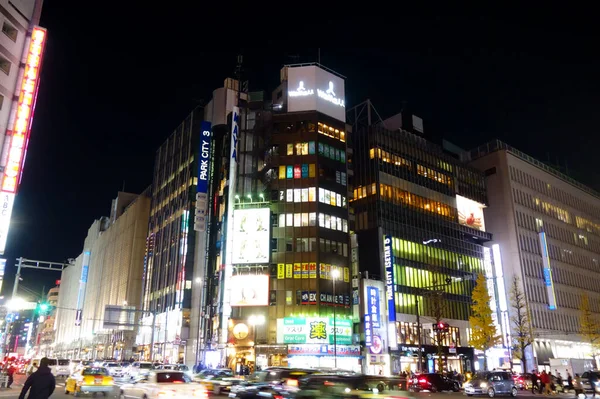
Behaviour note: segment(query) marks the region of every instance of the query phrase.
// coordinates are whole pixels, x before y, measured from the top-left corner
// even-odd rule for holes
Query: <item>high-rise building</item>
[[[208,197],[215,198],[208,215],[209,227],[206,263],[208,291],[204,321],[200,329],[202,360],[208,365],[224,364],[235,369],[284,365],[299,367],[339,367],[360,369],[358,345],[354,342],[350,292],[348,199],[348,127],[345,122],[344,78],[320,65],[285,66],[281,71],[281,83],[269,97],[262,92],[234,92],[225,102],[222,97],[213,97],[213,104],[232,104],[221,113],[217,123],[208,112],[205,117],[212,125],[215,140],[213,188]]]
[[[129,359],[133,354],[140,313],[131,312],[126,324],[121,326],[115,324],[115,320],[105,320],[105,310],[107,305],[122,306],[137,310],[141,308],[143,270],[150,209],[150,187],[140,195],[120,192],[112,202],[110,217],[103,217],[93,223],[88,232],[83,251],[74,264],[64,269],[61,278],[61,294],[58,299],[59,304],[55,321],[56,337],[55,352],[57,356],[63,356],[87,358],[106,358]]]
[[[43,356],[50,356],[53,351],[53,346],[55,335],[54,325],[55,325],[56,308],[58,305],[58,300],[60,289],[59,285],[49,290],[46,296],[46,302],[49,306],[48,310],[45,314],[40,316],[36,334],[35,346],[37,350],[37,354]]]
[[[438,369],[436,358],[441,353],[445,360],[444,367],[462,372],[478,370],[479,362],[468,342],[471,295],[476,274],[485,272],[484,260],[490,249],[483,246],[492,237],[481,213],[487,202],[483,173],[444,153],[441,147],[425,139],[422,119],[408,113],[400,114],[387,120],[374,122],[376,112],[369,101],[353,109],[349,115],[353,128],[351,137],[354,149],[354,189],[351,205],[354,214],[357,237],[359,273],[363,277],[380,279],[386,282],[386,292],[380,293],[372,283],[373,292],[365,287],[366,298],[380,304],[375,313],[361,311],[361,320],[365,322],[361,329],[366,338],[372,335],[372,341],[365,340],[365,371],[371,373],[377,370],[397,372],[419,369],[418,359],[422,360],[421,369],[431,372]],[[389,321],[388,330],[373,323],[373,314],[378,320],[383,314]],[[447,333],[437,335],[436,322],[448,323]]]
[[[489,201],[489,207],[484,210],[486,228],[494,232],[493,249],[501,259],[505,286],[509,288],[515,276],[527,298],[535,342],[526,350],[527,368],[550,366],[550,359],[572,358],[591,359],[592,349],[580,334],[580,314],[578,310],[584,294],[588,296],[591,310],[597,318],[600,313],[600,194],[548,165],[496,139],[469,152],[472,164],[485,174]],[[512,317],[515,311],[509,302],[504,309],[508,317]]]
[[[0,254],[4,253],[5,249],[14,199],[19,187],[32,126],[36,99],[47,33],[45,29],[38,26],[43,0],[0,0],[0,22],[2,29],[0,36],[0,146],[2,154],[7,154],[0,161],[0,204],[2,211],[0,215]]]

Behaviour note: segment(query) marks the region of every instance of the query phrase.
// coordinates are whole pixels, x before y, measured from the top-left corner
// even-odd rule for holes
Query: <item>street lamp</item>
[[[248,194],[247,197],[250,201],[251,204],[252,202],[252,195],[250,194]]]
[[[202,280],[201,277],[197,277],[195,280],[196,284],[201,284]]]
[[[264,196],[264,195],[265,194],[261,193],[260,192],[259,197],[263,203],[265,201]]]
[[[333,270],[331,274],[333,279],[333,286],[334,308],[333,312],[334,318],[333,316],[334,337],[334,368],[337,368],[337,340],[336,317],[336,312],[337,298],[335,289],[336,281],[339,277],[339,271],[337,268]]]

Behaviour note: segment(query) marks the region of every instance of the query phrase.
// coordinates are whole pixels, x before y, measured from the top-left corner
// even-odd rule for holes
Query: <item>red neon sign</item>
[[[30,133],[37,94],[41,63],[46,37],[46,29],[35,26],[32,32],[23,75],[21,83],[16,113],[12,130],[7,132],[10,137],[10,144],[8,154],[8,158],[3,177],[1,189],[3,192],[16,193],[19,182]]]

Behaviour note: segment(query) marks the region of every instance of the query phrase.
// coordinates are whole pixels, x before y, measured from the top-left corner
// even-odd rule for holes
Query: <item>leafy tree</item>
[[[493,322],[492,315],[492,311],[490,307],[491,297],[488,291],[485,277],[480,273],[477,278],[475,287],[472,293],[472,299],[471,314],[469,320],[471,331],[471,337],[469,344],[475,348],[484,352],[484,370],[487,370],[487,351],[497,345],[501,344],[502,338],[498,333],[496,327]]]
[[[530,314],[525,294],[521,287],[520,278],[515,274],[510,287],[510,296],[512,311],[511,323],[513,332],[512,336],[513,344],[513,353],[522,363],[522,368],[525,373],[528,369],[524,351],[533,343],[533,338]]]
[[[593,353],[600,351],[600,323],[595,314],[591,311],[590,307],[588,294],[584,292],[581,297],[580,308],[579,306],[580,314],[580,333],[586,342],[591,343]]]

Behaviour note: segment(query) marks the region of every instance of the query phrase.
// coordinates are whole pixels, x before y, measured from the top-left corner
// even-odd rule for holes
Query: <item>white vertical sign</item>
[[[225,266],[223,280],[223,306],[221,328],[221,344],[226,344],[228,336],[228,321],[231,314],[231,295],[230,291],[232,271],[234,222],[233,221],[235,197],[237,167],[239,124],[239,107],[234,106],[232,111],[231,134],[231,142],[229,176],[229,182],[227,206],[227,216]]]
[[[6,246],[13,205],[15,196],[16,195],[12,193],[2,192],[0,194],[0,254],[4,254]]]

